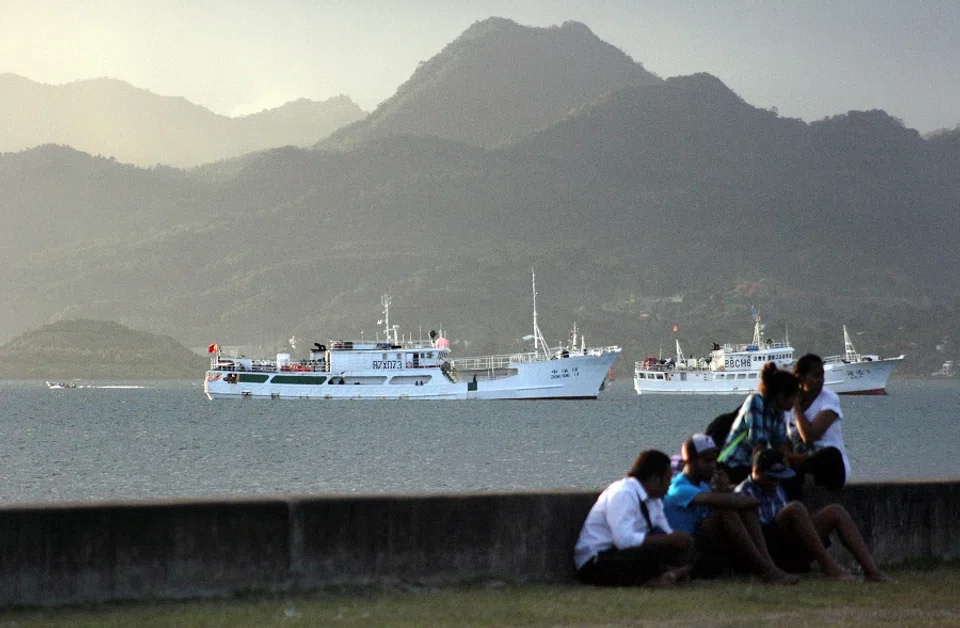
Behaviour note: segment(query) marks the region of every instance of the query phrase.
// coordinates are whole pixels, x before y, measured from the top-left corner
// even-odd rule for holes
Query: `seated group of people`
[[[669,455],[653,449],[641,452],[625,476],[604,489],[588,514],[574,549],[576,577],[584,583],[607,586],[669,586],[689,577],[715,577],[729,572],[754,574],[773,584],[795,584],[816,562],[826,577],[838,580],[853,580],[828,550],[833,532],[858,562],[867,581],[886,582],[890,580],[877,566],[849,513],[840,504],[832,504],[812,514],[801,500],[804,484],[815,483],[839,491],[849,474],[849,465],[840,431],[841,412],[837,395],[823,388],[823,364],[818,356],[806,355],[797,362],[793,373],[779,369],[771,362],[764,367],[758,392],[747,397],[720,443],[706,433],[693,434],[681,446],[682,470],[675,474]]]

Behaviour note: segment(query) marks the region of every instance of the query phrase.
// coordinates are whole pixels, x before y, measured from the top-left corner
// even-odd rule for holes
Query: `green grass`
[[[8,611],[0,616],[0,627],[66,626],[81,627],[228,626],[232,627],[359,626],[749,626],[960,626],[960,563],[930,569],[914,568],[889,572],[898,582],[887,586],[860,582],[836,583],[812,575],[793,588],[772,586],[746,579],[696,582],[671,590],[631,589],[600,589],[576,585],[480,585],[437,589],[373,590],[305,595],[250,597],[228,600],[99,605],[94,607]]]

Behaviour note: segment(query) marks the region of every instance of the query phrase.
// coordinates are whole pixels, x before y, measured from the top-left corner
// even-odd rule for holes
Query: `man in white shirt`
[[[670,458],[661,451],[647,450],[638,455],[626,477],[613,483],[602,492],[586,517],[574,550],[574,559],[577,578],[583,583],[604,586],[670,586],[688,575],[693,561],[693,540],[689,534],[673,532],[665,516],[661,499],[669,488],[672,475]]]

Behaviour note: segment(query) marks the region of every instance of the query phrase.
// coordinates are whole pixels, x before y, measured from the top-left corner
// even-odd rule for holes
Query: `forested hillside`
[[[672,353],[675,337],[689,353],[703,353],[713,341],[747,341],[751,333],[750,307],[759,308],[772,338],[787,333],[800,352],[841,353],[844,323],[862,352],[908,355],[901,372],[930,373],[944,360],[960,358],[960,289],[955,244],[960,196],[960,135],[945,133],[926,139],[883,111],[850,111],[808,124],[750,105],[713,76],[702,74],[660,80],[577,25],[540,30],[492,19],[474,26],[427,63],[366,122],[348,127],[319,149],[275,148],[189,170],[131,167],[64,147],[48,146],[0,157],[0,279],[14,297],[0,306],[0,339],[63,317],[114,320],[173,337],[187,346],[236,345],[281,349],[292,334],[309,342],[377,334],[381,293],[393,295],[391,319],[412,334],[443,328],[459,354],[520,349],[531,326],[530,271],[537,270],[540,325],[553,344],[564,340],[575,322],[591,342],[624,345],[621,375],[646,354]],[[556,85],[563,73],[554,59],[538,54],[548,45],[583,64],[612,69],[604,79],[562,95],[539,110],[526,78],[538,69]],[[455,132],[460,96],[442,90],[468,83],[486,86],[471,96],[492,112]],[[487,70],[512,65],[525,73]]]

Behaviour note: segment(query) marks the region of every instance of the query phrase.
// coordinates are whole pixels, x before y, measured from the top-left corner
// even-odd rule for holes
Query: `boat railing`
[[[511,364],[529,362],[535,362],[543,359],[534,352],[529,353],[509,354],[474,357],[458,358],[450,361],[452,368],[459,371],[480,371],[506,368]]]
[[[733,352],[737,352],[769,350],[782,350],[786,349],[793,350],[793,348],[789,343],[783,342],[767,342],[760,345],[748,344],[740,344],[734,345],[726,344],[722,345],[722,350],[727,353]]]
[[[694,365],[672,362],[663,363],[639,361],[635,362],[635,370],[651,372],[683,372],[706,371],[717,370],[709,361],[701,359],[696,361]]]
[[[540,362],[544,360],[543,355],[536,352],[519,353],[474,357],[459,358],[451,360],[453,368],[464,371],[477,370],[490,370],[510,367],[511,364]],[[607,346],[603,347],[590,347],[583,349],[556,349],[550,359],[561,359],[582,356],[598,356],[609,353],[619,353],[623,350],[618,346]]]
[[[267,360],[254,360],[241,362],[236,360],[227,360],[212,358],[211,363],[211,370],[231,372],[273,373],[280,372],[325,372],[326,364],[324,360],[295,361],[278,367],[277,361]]]
[[[359,340],[351,340],[340,339],[328,341],[327,347],[333,350],[378,350],[391,351],[407,349],[410,350],[435,350],[444,348],[436,346],[434,342],[429,340],[403,340],[398,343],[387,342],[383,341]]]

